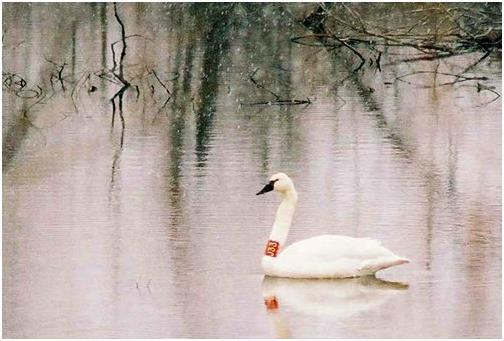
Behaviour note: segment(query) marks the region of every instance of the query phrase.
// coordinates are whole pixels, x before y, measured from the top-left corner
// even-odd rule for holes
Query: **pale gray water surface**
[[[426,88],[417,84],[435,84],[432,73],[409,78],[410,84],[394,80],[396,76],[422,69],[457,73],[481,57],[479,52],[445,60],[383,66],[382,72],[369,68],[351,78],[349,63],[321,49],[291,43],[289,37],[307,32],[292,19],[295,7],[245,5],[204,11],[185,5],[122,4],[118,7],[126,28],[129,43],[124,68],[125,77],[139,87],[139,97],[133,87],[124,92],[125,140],[121,148],[121,124],[118,115],[111,133],[112,97],[120,88],[96,76],[101,66],[113,67],[109,43],[121,38],[112,5],[60,4],[3,4],[3,71],[23,76],[29,89],[44,88],[45,98],[36,104],[27,91],[17,94],[3,86],[3,336],[12,338],[219,337],[266,338],[404,338],[501,337],[501,102],[489,91],[476,92],[473,82]],[[300,198],[289,241],[327,233],[374,237],[398,254],[412,259],[410,264],[383,271],[378,277],[394,284],[371,279],[332,281],[263,280],[260,261],[279,199],[274,195],[254,196],[272,173],[283,170],[294,179]],[[308,106],[251,106],[246,103],[275,99],[268,93],[255,87],[248,77],[258,68],[254,77],[285,97],[312,100]],[[472,71],[490,79],[484,83],[501,93],[501,57],[489,57]],[[168,94],[150,72],[153,68],[169,89],[173,98],[163,107]],[[276,296],[278,309],[267,310],[262,296]],[[64,93],[57,78],[49,78],[64,63]]]

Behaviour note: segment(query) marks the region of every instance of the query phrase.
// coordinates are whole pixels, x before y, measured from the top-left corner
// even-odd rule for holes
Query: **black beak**
[[[274,181],[270,181],[270,183],[269,183],[262,188],[256,195],[260,195],[274,190]]]

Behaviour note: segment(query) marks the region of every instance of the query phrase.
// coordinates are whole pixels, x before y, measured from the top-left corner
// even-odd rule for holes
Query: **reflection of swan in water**
[[[309,315],[326,316],[343,318],[378,307],[399,291],[407,289],[407,284],[383,281],[372,276],[344,279],[294,279],[270,277],[265,277],[262,286],[264,301],[268,311],[274,312],[287,310]]]

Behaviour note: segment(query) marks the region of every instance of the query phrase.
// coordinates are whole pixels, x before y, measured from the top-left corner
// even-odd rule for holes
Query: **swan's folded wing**
[[[283,251],[281,255],[292,257],[298,255],[305,258],[312,258],[322,262],[335,261],[342,259],[357,259],[361,260],[394,255],[391,251],[383,247],[379,241],[368,238],[358,238],[336,235],[323,235],[299,241],[292,244]]]

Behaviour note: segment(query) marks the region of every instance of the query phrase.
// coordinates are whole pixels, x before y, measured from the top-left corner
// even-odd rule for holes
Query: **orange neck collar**
[[[279,242],[271,240],[268,240],[265,251],[265,255],[271,257],[276,257],[278,253],[279,249]]]

